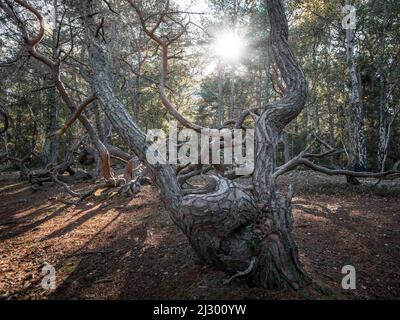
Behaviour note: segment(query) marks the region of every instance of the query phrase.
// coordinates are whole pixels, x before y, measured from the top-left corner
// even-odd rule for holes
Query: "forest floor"
[[[296,192],[293,203],[295,223],[294,235],[299,247],[301,261],[313,280],[309,286],[299,291],[273,291],[248,287],[240,278],[227,285],[223,284],[226,275],[198,262],[185,237],[170,220],[154,186],[146,186],[135,198],[123,198],[112,193],[98,192],[93,197],[78,205],[71,205],[62,200],[65,196],[62,189],[49,185],[38,191],[25,182],[19,182],[15,174],[0,174],[0,299],[354,299],[399,299],[400,292],[400,183],[389,182],[378,188],[373,185],[374,181],[363,180],[363,186],[351,187],[346,185],[344,177],[328,177],[309,172],[297,172],[282,177],[280,183],[284,189],[288,183],[294,183]],[[357,272],[357,290],[342,290],[341,285],[342,275],[341,270],[344,265],[353,265]],[[41,285],[42,278],[41,269],[47,263],[53,265],[56,271],[56,290],[44,290]],[[80,190],[88,189],[89,185],[81,184],[73,188]]]

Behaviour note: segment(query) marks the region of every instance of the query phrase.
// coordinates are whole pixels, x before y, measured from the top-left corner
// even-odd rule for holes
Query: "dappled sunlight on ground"
[[[293,200],[293,209],[295,221],[294,234],[299,246],[300,259],[314,281],[310,286],[297,292],[277,292],[249,287],[239,278],[226,286],[222,282],[227,277],[224,273],[203,265],[198,261],[184,236],[170,220],[153,187],[147,186],[134,198],[125,198],[102,192],[82,203],[73,205],[66,203],[61,189],[52,187],[45,190],[36,191],[26,184],[13,183],[14,187],[6,190],[3,186],[11,181],[0,181],[0,204],[0,295],[4,298],[51,298],[166,299],[182,298],[191,299],[253,299],[372,298],[395,298],[399,297],[400,261],[400,205],[398,198],[359,194],[343,195],[333,187],[325,194],[300,188]],[[357,271],[357,291],[343,291],[340,286],[342,277],[341,268],[347,264],[354,265]],[[57,272],[57,288],[53,291],[43,290],[40,284],[42,278],[41,269],[46,262],[53,265]],[[82,190],[91,186],[82,184],[73,188]]]

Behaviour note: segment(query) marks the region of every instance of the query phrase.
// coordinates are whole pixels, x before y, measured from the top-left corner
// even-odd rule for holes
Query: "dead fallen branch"
[[[331,176],[334,175],[342,175],[350,177],[361,178],[371,178],[382,179],[386,177],[393,179],[400,176],[400,172],[393,170],[381,173],[365,172],[360,172],[343,169],[336,169],[332,170],[322,166],[320,166],[302,156],[298,156],[282,166],[277,169],[273,176],[275,179],[281,175],[287,172],[292,170],[301,165],[303,165],[315,171],[323,173]]]

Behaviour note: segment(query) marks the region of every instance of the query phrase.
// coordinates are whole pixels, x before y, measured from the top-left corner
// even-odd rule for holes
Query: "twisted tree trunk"
[[[92,88],[116,131],[129,145],[142,162],[147,166],[150,175],[161,192],[161,197],[169,210],[171,219],[184,232],[197,255],[205,262],[232,274],[238,273],[247,277],[252,285],[270,288],[298,288],[306,283],[308,279],[299,262],[297,248],[291,234],[293,223],[290,201],[276,191],[273,175],[275,168],[275,151],[279,136],[286,125],[292,121],[302,110],[306,101],[307,90],[305,78],[288,45],[288,26],[281,0],[266,0],[271,24],[271,47],[276,64],[280,70],[287,89],[286,95],[279,101],[268,105],[257,123],[256,160],[253,182],[256,192],[256,196],[249,193],[241,185],[219,176],[208,176],[213,186],[212,190],[199,194],[184,195],[174,171],[170,165],[151,164],[147,162],[146,151],[148,144],[143,133],[114,93],[112,83],[112,74],[104,50],[95,35],[96,27],[92,12],[93,2],[86,0],[83,6],[78,6],[85,21],[90,62],[93,73]]]
[[[268,106],[258,121],[256,129],[256,160],[253,183],[257,193],[257,197],[264,225],[263,236],[258,248],[260,252],[253,275],[254,281],[265,287],[279,288],[288,286],[297,288],[308,280],[299,263],[296,245],[291,235],[293,224],[290,202],[277,192],[274,179],[276,147],[281,133],[285,126],[295,119],[304,107],[307,95],[307,86],[303,72],[297,63],[288,44],[288,25],[281,0],[266,0],[271,29],[270,46],[275,62],[280,71],[282,79],[286,83],[287,91],[282,99]]]

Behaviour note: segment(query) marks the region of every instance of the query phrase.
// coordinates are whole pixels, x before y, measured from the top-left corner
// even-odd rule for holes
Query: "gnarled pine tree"
[[[298,288],[309,281],[299,262],[297,247],[291,235],[293,221],[290,200],[277,192],[274,179],[275,165],[275,151],[281,132],[303,109],[307,94],[307,87],[304,75],[288,44],[288,25],[281,0],[265,0],[271,26],[270,44],[274,59],[287,89],[283,98],[273,103],[268,104],[258,120],[256,130],[256,156],[253,180],[255,195],[248,193],[244,187],[221,176],[211,176],[215,183],[213,191],[202,194],[184,194],[172,166],[163,164],[153,165],[147,162],[146,151],[148,144],[142,131],[129,114],[114,92],[112,84],[112,75],[107,57],[100,41],[96,36],[96,25],[91,11],[93,3],[86,1],[84,6],[76,5],[81,11],[81,16],[86,17],[85,21],[91,68],[93,72],[92,87],[114,129],[130,146],[135,153],[147,167],[153,179],[160,190],[162,198],[168,208],[172,219],[188,238],[194,250],[203,261],[232,274],[247,268],[246,276],[253,285],[269,288]]]

